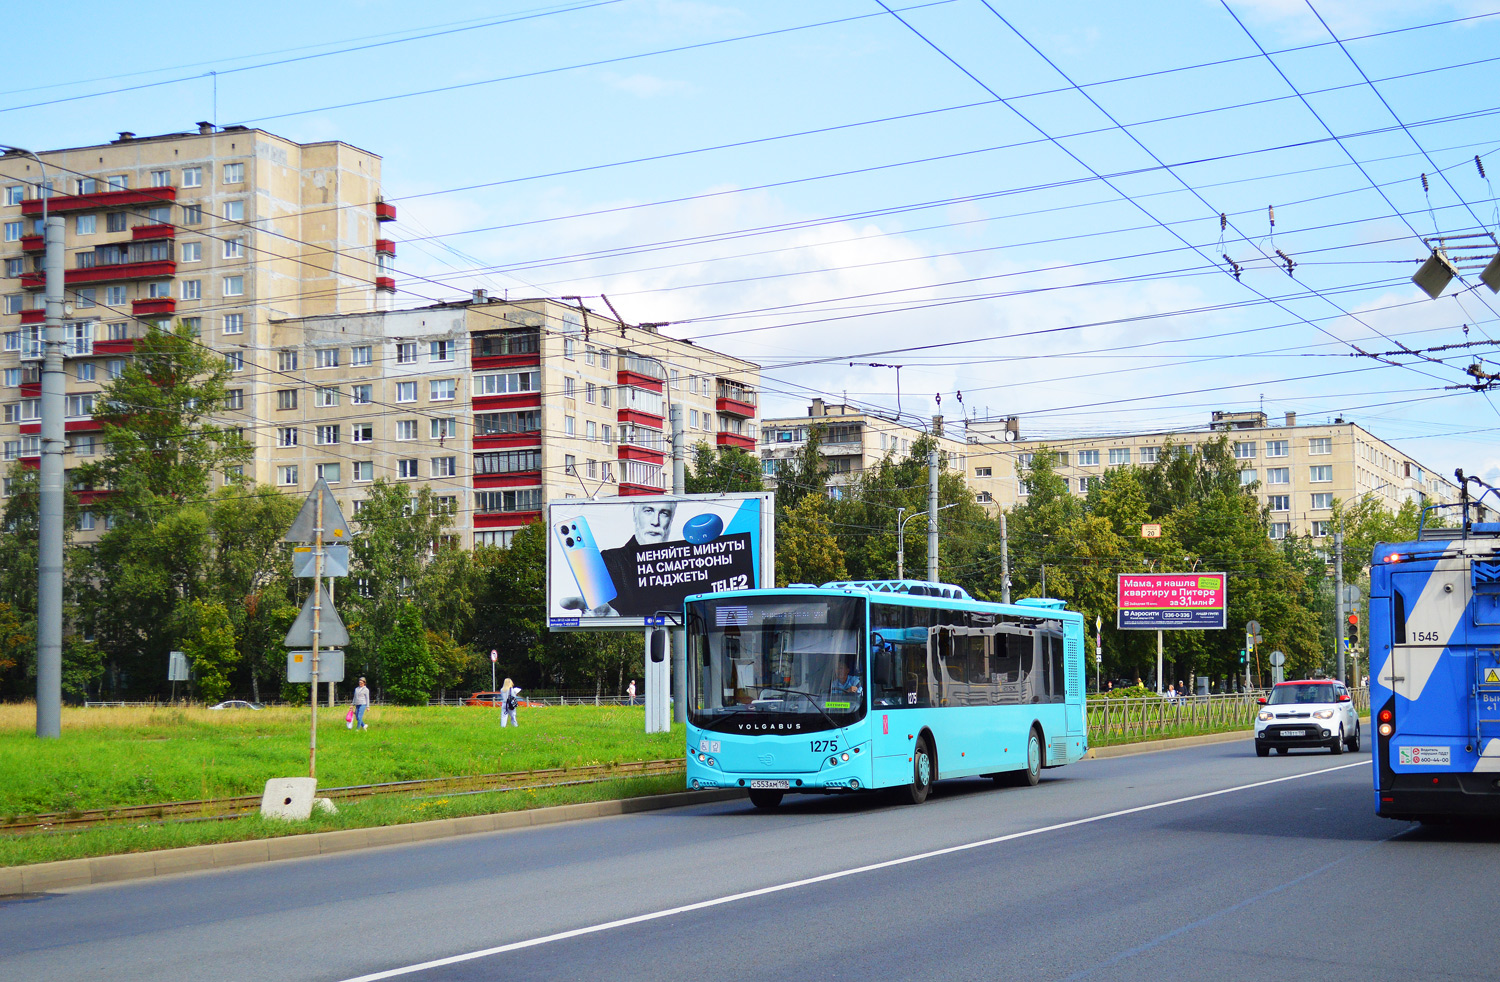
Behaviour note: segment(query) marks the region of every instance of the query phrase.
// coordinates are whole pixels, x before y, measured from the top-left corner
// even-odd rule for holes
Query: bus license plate
[[[1284,729],[1282,732],[1282,736],[1289,737],[1299,737],[1304,736],[1306,731],[1301,729]]]
[[[750,785],[751,789],[762,789],[785,790],[789,788],[789,780],[751,780]]]

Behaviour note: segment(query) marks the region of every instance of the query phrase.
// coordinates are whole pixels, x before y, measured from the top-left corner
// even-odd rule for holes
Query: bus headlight
[[[850,756],[848,752],[841,753],[841,759],[846,762],[850,760]]]
[[[1393,726],[1389,723],[1381,723],[1378,728],[1379,734],[1384,737],[1389,737],[1393,732]]]

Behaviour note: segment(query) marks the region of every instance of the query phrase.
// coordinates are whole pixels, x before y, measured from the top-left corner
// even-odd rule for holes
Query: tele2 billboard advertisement
[[[640,627],[663,612],[679,615],[687,595],[774,586],[774,510],[770,493],[610,498],[603,500],[564,499],[548,505],[548,625],[554,629],[606,629]]]

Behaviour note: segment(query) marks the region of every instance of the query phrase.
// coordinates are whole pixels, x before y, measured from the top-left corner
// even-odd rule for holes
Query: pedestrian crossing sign
[[[1491,668],[1485,673],[1484,684],[1500,684],[1500,671],[1495,668]]]

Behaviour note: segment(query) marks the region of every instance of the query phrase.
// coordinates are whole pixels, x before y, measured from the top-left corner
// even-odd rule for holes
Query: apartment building
[[[244,437],[256,445],[252,477],[273,482],[271,456],[282,389],[270,324],[274,319],[369,309],[394,294],[394,243],[381,232],[396,210],[380,199],[381,157],[338,141],[301,144],[258,129],[199,124],[197,131],[142,137],[124,132],[111,143],[38,153],[41,161],[14,151],[0,157],[0,273],[0,332],[3,336],[0,436],[6,462],[39,458],[41,332],[44,318],[43,213],[64,217],[68,468],[98,453],[97,426],[90,418],[101,385],[120,372],[148,323],[183,321],[235,368],[234,403],[245,422]],[[93,516],[86,511],[79,523],[87,530]]]
[[[911,445],[927,433],[922,427],[896,421],[844,404],[829,404],[815,397],[805,417],[784,417],[764,420],[761,429],[760,455],[765,476],[773,486],[779,462],[800,455],[813,428],[820,430],[820,449],[828,469],[828,491],[836,498],[842,487],[854,483],[863,472],[874,467],[888,454],[901,458],[910,452]],[[945,435],[943,416],[934,416],[931,425],[941,448],[948,455],[949,467],[966,474],[966,462],[973,449],[965,440]]]
[[[275,320],[270,325],[275,397],[265,422],[273,435],[265,455],[279,488],[306,491],[319,476],[328,481],[347,513],[358,514],[362,488],[377,478],[430,486],[455,515],[454,537],[463,544],[508,545],[515,530],[540,516],[546,502],[562,498],[659,494],[671,489],[669,407],[681,407],[687,445],[755,447],[760,369],[754,364],[664,336],[653,328],[627,325],[585,307],[548,299],[504,301],[477,291],[469,300],[404,310],[357,312]]]
[[[1018,476],[1018,466],[1028,466],[1036,450],[1046,446],[1058,456],[1057,473],[1081,496],[1112,467],[1155,463],[1164,445],[1196,447],[1207,440],[1226,436],[1239,466],[1242,485],[1256,484],[1258,497],[1271,511],[1271,537],[1280,539],[1292,533],[1316,537],[1332,535],[1332,507],[1335,500],[1347,503],[1366,496],[1395,511],[1407,500],[1434,504],[1458,501],[1457,487],[1356,423],[1339,418],[1326,423],[1299,423],[1295,413],[1287,413],[1280,425],[1273,425],[1264,412],[1217,412],[1203,429],[1052,439],[1022,438],[1017,418],[971,422],[968,430],[971,441],[968,479],[976,494],[1009,509],[1027,493]]]

